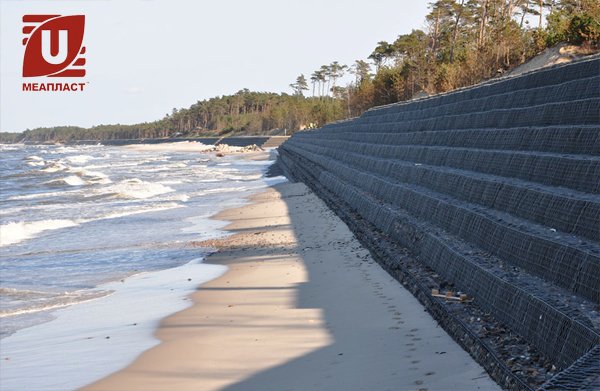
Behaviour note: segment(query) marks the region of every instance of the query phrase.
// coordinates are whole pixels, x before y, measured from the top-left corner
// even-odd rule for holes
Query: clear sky
[[[259,91],[291,92],[288,86],[302,72],[307,77],[322,65],[336,60],[349,65],[357,59],[366,59],[379,40],[393,41],[398,35],[423,27],[427,1],[423,0],[195,0],[106,0],[64,1],[0,0],[0,131],[18,131],[43,126],[74,125],[87,127],[100,124],[117,123],[128,124],[159,119],[174,108],[188,107],[197,101],[215,96],[234,93],[243,88]],[[89,82],[85,92],[23,92],[20,85],[26,81],[63,81],[55,78],[25,79],[21,77],[24,47],[22,43],[22,18],[23,14],[86,14],[84,43],[86,47],[87,75],[83,80]]]

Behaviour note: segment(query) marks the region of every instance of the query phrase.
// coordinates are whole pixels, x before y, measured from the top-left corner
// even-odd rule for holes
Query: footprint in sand
[[[411,361],[412,364],[416,364],[420,362],[420,360],[415,360]]]
[[[420,380],[416,380],[415,383],[417,385],[421,385],[425,382],[421,380]]]
[[[435,374],[436,373],[432,371],[430,372],[425,373],[425,376],[430,376]]]

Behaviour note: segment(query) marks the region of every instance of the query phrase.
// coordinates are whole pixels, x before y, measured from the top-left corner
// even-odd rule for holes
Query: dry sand
[[[546,49],[539,54],[523,64],[516,67],[506,74],[509,76],[514,76],[551,66],[571,62],[599,52],[596,50],[583,48],[579,46],[569,45],[565,43],[562,43]]]
[[[284,183],[253,197],[250,205],[222,212],[216,218],[231,221],[227,229],[235,234],[223,240],[207,243],[221,248],[206,261],[226,265],[230,268],[225,275],[202,286],[193,295],[194,306],[164,319],[156,335],[163,343],[144,353],[128,367],[90,386],[85,390],[245,390],[265,391],[270,390],[496,390],[500,389],[486,374],[436,323],[410,293],[378,266],[343,223],[313,194],[302,184]]]

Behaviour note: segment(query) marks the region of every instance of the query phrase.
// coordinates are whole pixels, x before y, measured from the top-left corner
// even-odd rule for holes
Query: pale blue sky
[[[396,36],[423,27],[427,1],[393,0],[251,0],[186,1],[182,0],[145,0],[53,1],[0,0],[0,131],[20,131],[41,126],[71,125],[86,126],[113,123],[129,124],[160,119],[173,108],[188,107],[197,101],[215,96],[234,93],[243,88],[260,91],[291,92],[288,86],[302,72],[308,77],[316,69],[335,60],[350,65],[357,59],[365,59],[380,40],[393,41]],[[21,72],[23,51],[22,40],[22,14],[86,14],[85,38],[88,88],[84,93],[62,92],[21,92],[21,83],[25,81],[60,81],[56,79],[22,79]]]

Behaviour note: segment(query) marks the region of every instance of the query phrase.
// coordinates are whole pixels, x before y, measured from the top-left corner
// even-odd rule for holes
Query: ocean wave
[[[133,167],[138,166],[143,163],[141,162],[135,161],[137,162],[113,162],[105,164],[95,164],[89,165],[82,167],[85,169],[97,169],[112,168],[110,169],[125,167]]]
[[[24,160],[31,161],[43,161],[43,158],[40,157],[36,155],[32,155],[24,158]]]
[[[48,192],[31,194],[12,196],[8,199],[11,200],[28,200],[40,198],[65,196],[63,195],[67,194],[72,193],[79,193],[79,190],[74,190],[70,191],[50,192]]]
[[[0,318],[8,317],[45,311],[64,307],[85,302],[109,295],[113,291],[98,291],[100,290],[88,291],[60,292],[48,292],[16,289],[12,288],[0,288],[0,293],[3,297],[3,305],[0,311]]]
[[[10,222],[0,226],[0,247],[15,244],[35,236],[44,231],[52,230],[76,226],[79,224],[75,221],[64,219],[47,219],[49,220],[44,220],[29,222]]]
[[[194,197],[199,197],[207,195],[216,194],[228,193],[233,192],[241,192],[249,190],[249,188],[247,187],[232,187],[230,188],[226,187],[222,187],[224,188],[220,188],[208,189],[196,191],[189,193],[189,197],[196,198]]]
[[[32,297],[55,295],[55,293],[49,292],[30,290],[11,288],[0,287],[0,297],[12,299],[12,298],[21,299],[26,299]]]
[[[83,177],[93,177],[106,178],[109,176],[108,175],[99,171],[91,171],[86,168],[87,167],[84,167],[80,168],[72,168],[68,169],[68,171],[76,174]]]
[[[50,230],[72,227],[95,221],[123,217],[138,214],[161,211],[183,207],[185,206],[173,201],[187,201],[187,196],[183,195],[178,199],[174,199],[169,202],[158,204],[145,205],[145,206],[119,210],[105,214],[87,218],[74,220],[62,219],[52,219],[28,222],[10,222],[0,226],[0,247],[16,244],[28,239],[32,239],[42,232]]]
[[[18,150],[24,147],[24,144],[0,144],[0,151],[13,151]]]
[[[123,198],[144,199],[149,198],[166,193],[174,192],[175,190],[169,187],[159,183],[146,182],[136,178],[130,179],[119,182],[111,186],[102,189],[102,192],[113,195],[119,198]]]
[[[236,181],[254,181],[259,179],[263,177],[263,175],[261,174],[245,174],[241,175],[232,175],[228,176],[228,179]]]
[[[97,171],[91,171],[85,167],[81,168],[71,168],[66,171],[73,173],[82,178],[88,178],[86,179],[89,183],[100,184],[107,184],[112,183],[107,174]]]
[[[152,212],[156,212],[166,210],[174,209],[184,207],[183,205],[173,202],[156,205],[149,205],[141,208],[124,210],[110,213],[100,217],[92,220],[100,220],[118,218],[133,215]]]
[[[175,194],[163,197],[163,198],[160,199],[163,201],[172,201],[185,202],[189,201],[190,197],[190,195],[184,194],[175,193]]]
[[[67,185],[72,186],[83,186],[89,183],[80,177],[76,175],[72,175],[67,177],[49,181],[44,183],[53,186]]]
[[[180,184],[184,183],[184,180],[180,179],[178,180],[166,180],[157,182],[157,183],[165,185],[169,185]]]
[[[74,152],[79,152],[78,148],[66,146],[61,146],[51,151],[51,153],[60,154]],[[79,146],[82,147],[84,146]]]
[[[39,171],[51,173],[60,171],[64,170],[68,167],[59,162],[49,162],[45,168],[39,170]]]
[[[46,164],[43,160],[41,161],[29,161],[26,163],[27,165],[32,167],[45,166]]]
[[[74,164],[82,164],[87,162],[92,159],[94,159],[94,157],[89,155],[74,155],[72,156],[68,156],[64,158],[66,160]]]
[[[141,151],[151,151],[174,152],[209,152],[214,149],[214,145],[209,145],[194,141],[183,141],[179,142],[166,143],[154,144],[141,144],[129,145],[125,147],[132,150]]]

